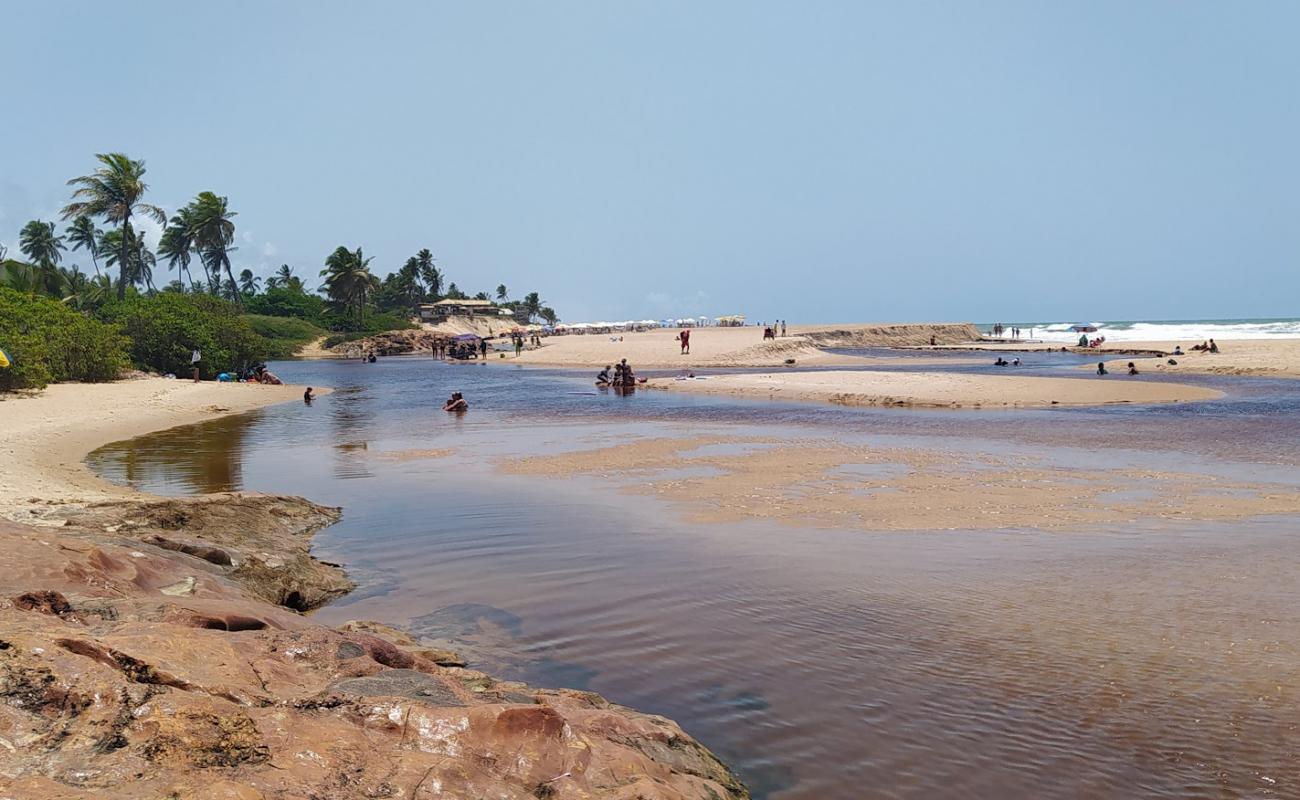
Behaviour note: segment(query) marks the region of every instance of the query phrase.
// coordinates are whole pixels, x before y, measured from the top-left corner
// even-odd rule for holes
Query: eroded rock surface
[[[317,625],[294,610],[316,606],[350,586],[338,568],[316,562],[306,553],[310,533],[338,513],[295,498],[231,495],[190,501],[129,502],[53,510],[45,521],[67,520],[60,528],[0,525],[0,793],[9,798],[516,798],[727,799],[749,796],[726,768],[671,721],[618,707],[589,692],[535,689],[464,668],[455,653],[427,648],[411,636],[376,623],[352,622],[336,630]],[[188,594],[162,591],[179,584],[193,586]]]

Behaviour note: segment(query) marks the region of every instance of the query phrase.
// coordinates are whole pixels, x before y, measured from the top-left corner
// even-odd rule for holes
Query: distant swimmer
[[[1108,372],[1105,366],[1104,362],[1098,362],[1097,373],[1099,375],[1107,375]]]
[[[311,405],[315,397],[313,387],[307,387],[303,395],[304,404]]]
[[[464,412],[468,410],[468,403],[463,397],[461,392],[454,392],[444,405],[444,411],[451,412]]]

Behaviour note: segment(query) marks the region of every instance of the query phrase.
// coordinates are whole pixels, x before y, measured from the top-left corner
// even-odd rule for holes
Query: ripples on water
[[[297,493],[346,508],[346,519],[316,538],[322,556],[347,563],[363,587],[318,615],[328,623],[364,617],[405,624],[429,639],[451,641],[484,670],[536,683],[588,687],[625,704],[674,717],[737,767],[758,796],[779,800],[875,797],[1299,797],[1297,722],[1296,520],[1277,519],[1220,525],[1173,523],[1108,531],[890,534],[781,528],[760,524],[690,525],[650,497],[628,496],[600,481],[500,475],[492,469],[493,458],[569,449],[630,435],[772,429],[801,436],[854,435],[928,447],[938,441],[1118,464],[1134,463],[1295,482],[1297,403],[1288,383],[1206,379],[1232,393],[1225,401],[1194,406],[1027,412],[898,412],[741,402],[649,392],[623,397],[596,395],[585,376],[389,359],[378,363],[285,363],[274,369],[288,380],[340,387],[311,407],[287,405],[104,448],[91,462],[111,477],[168,494],[246,488]],[[464,390],[474,408],[458,419],[435,410],[452,389]],[[449,458],[383,460],[382,451],[456,449]]]

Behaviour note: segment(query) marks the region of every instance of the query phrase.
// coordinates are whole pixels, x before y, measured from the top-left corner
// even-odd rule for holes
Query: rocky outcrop
[[[297,498],[234,494],[206,498],[49,507],[35,527],[0,522],[0,714],[0,783],[9,798],[516,798],[731,799],[749,796],[724,765],[670,721],[614,705],[589,692],[536,689],[466,669],[454,652],[428,648],[407,634],[376,623],[356,622],[330,630],[297,612],[319,605],[350,586],[339,568],[313,561],[306,552],[310,534],[339,513]]]
[[[384,332],[353,341],[344,342],[329,349],[330,353],[341,357],[358,358],[367,353],[373,353],[379,356],[389,356],[431,351],[434,342],[450,337],[427,329],[410,329]]]

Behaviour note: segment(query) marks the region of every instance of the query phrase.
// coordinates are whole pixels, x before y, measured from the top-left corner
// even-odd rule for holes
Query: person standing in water
[[[304,403],[310,406],[315,398],[313,387],[308,386],[306,389],[303,396]]]

